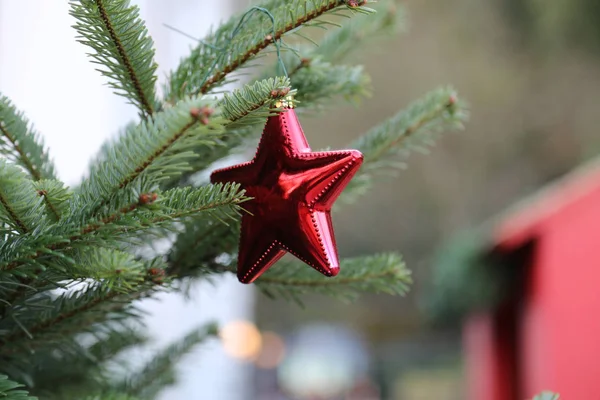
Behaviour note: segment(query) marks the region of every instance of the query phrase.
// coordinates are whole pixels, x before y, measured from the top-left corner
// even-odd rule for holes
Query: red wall
[[[563,399],[600,399],[600,186],[563,207],[543,221],[539,227],[532,270],[522,317],[522,362],[524,398],[545,389],[551,389],[561,394]]]
[[[514,361],[513,323],[505,318],[509,315],[505,312],[490,314],[479,314],[470,316],[464,325],[464,339],[463,348],[466,355],[466,372],[468,380],[467,391],[467,399],[472,400],[509,400],[514,398],[516,394],[517,384],[513,378],[514,369]]]
[[[502,251],[512,252],[527,241],[535,240],[530,266],[522,266],[527,276],[524,297],[512,317],[518,338],[514,348],[506,347],[508,331],[502,334],[502,324],[493,324],[494,314],[483,317],[474,315],[465,326],[464,335],[469,385],[469,400],[517,400],[530,399],[542,390],[552,390],[561,394],[561,398],[568,400],[600,399],[600,166],[574,176],[545,192],[536,201],[500,223],[496,231],[496,247]],[[514,352],[515,364],[511,366],[501,349]],[[518,394],[503,392],[503,388],[518,387]],[[519,377],[511,376],[511,368]],[[490,388],[487,394],[485,386]]]

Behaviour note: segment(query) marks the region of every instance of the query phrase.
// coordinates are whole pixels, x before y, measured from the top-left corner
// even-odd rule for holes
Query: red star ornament
[[[243,283],[252,283],[287,252],[292,254],[326,276],[336,276],[340,270],[330,211],[334,202],[359,168],[363,160],[362,154],[356,150],[312,152],[294,110],[285,108],[280,114],[268,118],[254,159],[249,162],[214,171],[211,176],[211,182],[238,182],[252,200],[243,204],[246,211],[242,217],[237,271],[239,280]]]

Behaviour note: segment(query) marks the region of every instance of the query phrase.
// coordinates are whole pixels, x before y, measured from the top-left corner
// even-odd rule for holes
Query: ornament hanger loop
[[[278,40],[276,37],[276,23],[275,18],[271,12],[267,9],[263,7],[258,6],[254,6],[244,13],[238,24],[232,33],[229,44],[234,38],[238,32],[244,25],[249,17],[256,12],[264,13],[271,21],[272,25],[271,33],[271,37],[275,46],[278,61],[284,75],[287,79],[288,75],[287,70],[281,56],[281,36]]]
[[[218,47],[203,40],[198,39],[178,29],[167,24],[162,25],[189,38],[194,40],[221,53],[221,57],[217,57],[207,72],[206,78],[211,75],[218,64],[220,59],[228,54],[227,50],[231,44],[235,37],[248,21],[252,15],[257,12],[264,14],[271,20],[272,27],[271,30],[271,34],[267,36],[265,40],[269,39],[269,36],[275,45],[278,62],[284,76],[287,78],[289,77],[285,65],[281,56],[281,45],[282,41],[281,36],[278,40],[276,37],[276,23],[275,18],[269,10],[263,7],[258,6],[254,6],[244,13],[228,39],[222,47]]]

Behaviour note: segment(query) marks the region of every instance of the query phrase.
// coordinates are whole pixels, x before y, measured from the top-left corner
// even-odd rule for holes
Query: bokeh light
[[[238,359],[247,360],[254,360],[260,352],[262,339],[259,331],[253,323],[246,321],[231,321],[223,326],[220,331],[220,335],[223,345],[224,351],[230,356]]]
[[[285,344],[283,339],[277,334],[273,332],[267,331],[262,334],[262,346],[259,354],[255,361],[257,367],[265,369],[272,369],[278,366],[285,357]]]

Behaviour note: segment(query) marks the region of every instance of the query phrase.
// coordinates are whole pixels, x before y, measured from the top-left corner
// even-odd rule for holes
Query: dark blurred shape
[[[590,50],[596,52],[600,51],[600,3],[596,0],[556,0],[552,1],[536,0],[498,0],[506,12],[509,21],[518,31],[524,39],[523,43],[532,48],[540,47],[544,50],[560,51],[566,47],[575,47],[581,50]]]

